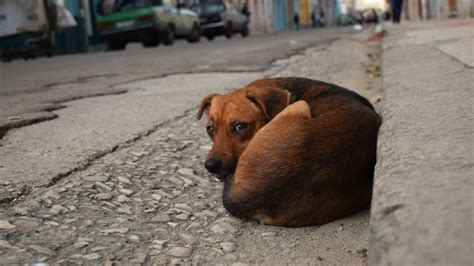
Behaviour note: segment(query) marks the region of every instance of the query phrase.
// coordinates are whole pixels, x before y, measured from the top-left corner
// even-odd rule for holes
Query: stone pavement
[[[0,172],[10,182],[3,187],[14,194],[13,201],[0,205],[0,264],[44,262],[54,264],[213,264],[230,265],[261,264],[268,265],[283,264],[364,265],[367,260],[369,210],[325,225],[294,229],[273,227],[233,218],[224,209],[221,202],[222,185],[206,173],[202,163],[211,144],[205,133],[204,122],[195,120],[200,97],[217,86],[222,87],[215,92],[224,92],[264,76],[304,76],[336,83],[351,88],[376,102],[380,101],[380,43],[364,43],[360,40],[343,38],[330,44],[308,48],[297,55],[274,62],[270,68],[262,72],[232,73],[183,74],[142,80],[124,84],[125,94],[77,100],[67,103],[67,108],[56,111],[58,118],[53,120],[10,131],[5,137],[1,148],[10,155],[0,159]],[[25,186],[28,191],[22,191],[15,181],[28,175],[49,178],[46,183]],[[182,92],[181,104],[156,108],[156,101],[178,96],[176,90]],[[88,147],[98,146],[102,152],[89,154]],[[74,152],[79,165],[65,158]],[[165,123],[158,113],[167,110]],[[121,128],[122,136],[115,132],[114,128]],[[58,171],[54,164],[62,164]]]
[[[384,40],[383,66],[383,97],[382,112],[383,122],[379,136],[378,159],[375,176],[374,195],[372,204],[370,226],[369,265],[474,265],[474,239],[474,160],[473,156],[474,130],[473,106],[474,100],[474,65],[473,20],[455,20],[407,24],[391,29],[389,37]]]

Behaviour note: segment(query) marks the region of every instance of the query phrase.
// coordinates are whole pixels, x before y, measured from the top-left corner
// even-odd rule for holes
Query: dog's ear
[[[218,94],[210,94],[210,95],[203,97],[201,101],[200,107],[198,112],[197,117],[198,120],[201,119],[202,115],[209,107],[214,97],[220,95]]]
[[[251,88],[246,91],[246,98],[255,104],[261,109],[268,120],[272,119],[290,103],[291,96],[290,92],[282,89],[274,88]]]

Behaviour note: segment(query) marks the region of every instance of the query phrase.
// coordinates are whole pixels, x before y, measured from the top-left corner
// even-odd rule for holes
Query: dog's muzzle
[[[235,169],[235,163],[231,163],[231,167],[224,167],[222,161],[217,159],[210,159],[205,161],[204,165],[207,170],[211,173],[215,175],[220,181],[224,181],[227,177],[234,173]]]
[[[211,173],[213,174],[217,174],[221,171],[222,165],[222,161],[220,160],[212,159],[208,159],[210,160],[206,160],[204,164],[206,169]]]

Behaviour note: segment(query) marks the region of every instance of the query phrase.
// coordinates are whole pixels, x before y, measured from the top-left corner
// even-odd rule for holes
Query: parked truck
[[[51,32],[54,30],[54,24],[55,18],[51,3],[47,0],[16,0],[14,1],[0,0],[0,58],[7,62],[18,57],[27,59],[35,57],[39,55],[44,55],[51,56],[54,49]]]

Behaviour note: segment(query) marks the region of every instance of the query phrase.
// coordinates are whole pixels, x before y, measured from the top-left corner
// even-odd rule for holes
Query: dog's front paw
[[[274,223],[273,219],[272,219],[266,215],[262,214],[258,214],[260,215],[256,215],[252,218],[255,220],[264,225],[273,225]]]

